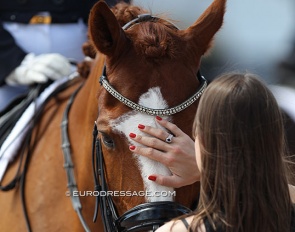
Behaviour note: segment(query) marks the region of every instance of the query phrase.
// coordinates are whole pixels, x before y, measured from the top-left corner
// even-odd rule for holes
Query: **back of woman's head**
[[[202,167],[201,174],[201,205],[207,213],[229,226],[227,231],[278,231],[276,226],[281,225],[281,220],[284,216],[284,226],[288,225],[286,217],[289,209],[290,202],[283,157],[285,143],[282,117],[276,101],[269,89],[256,76],[249,74],[226,74],[216,79],[209,85],[200,102],[195,122],[195,132],[200,143]],[[283,227],[280,231],[285,231]]]

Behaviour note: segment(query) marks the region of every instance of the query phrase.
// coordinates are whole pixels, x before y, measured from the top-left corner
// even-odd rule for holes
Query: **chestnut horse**
[[[68,148],[68,144],[62,143],[64,136],[60,128],[65,108],[70,106],[67,101],[77,87],[78,83],[72,85],[49,101],[44,110],[40,120],[33,131],[30,147],[30,154],[26,170],[24,194],[26,214],[30,223],[29,228],[24,217],[19,185],[14,189],[6,193],[0,192],[0,231],[22,231],[26,229],[34,231],[104,231],[104,226],[99,216],[96,223],[92,222],[96,198],[85,193],[93,193],[94,187],[92,168],[92,134],[94,121],[96,121],[98,132],[97,141],[101,141],[101,149],[97,149],[97,155],[104,153],[96,167],[96,174],[100,176],[100,185],[107,184],[107,191],[119,191],[127,195],[114,195],[109,198],[100,198],[103,207],[111,205],[110,214],[114,209],[118,217],[130,210],[136,214],[138,210],[148,208],[151,215],[141,215],[133,220],[131,213],[126,215],[132,220],[125,223],[135,223],[138,219],[141,226],[151,218],[155,220],[161,216],[154,213],[166,214],[176,209],[168,202],[177,201],[176,211],[186,207],[193,208],[198,200],[199,184],[174,189],[164,187],[147,180],[149,173],[171,174],[165,166],[131,153],[129,146],[131,142],[128,136],[130,132],[140,133],[137,128],[138,123],[156,126],[154,116],[159,115],[172,121],[188,134],[191,134],[192,123],[198,104],[198,99],[206,85],[198,75],[201,57],[210,47],[211,41],[223,22],[226,0],[215,0],[191,27],[181,31],[168,21],[147,15],[138,16],[146,11],[135,6],[131,6],[121,3],[110,10],[104,2],[98,2],[90,12],[89,27],[91,41],[97,51],[90,75],[73,100],[68,116],[61,125],[68,124],[68,131],[72,163],[64,160],[61,147]],[[18,161],[16,160],[10,166],[1,184],[3,185],[11,179],[16,171]],[[157,227],[137,227],[133,225],[133,229],[111,228],[115,231],[140,231]],[[79,199],[67,196],[67,184],[73,196],[73,188],[78,190]],[[124,103],[115,98],[122,95],[126,98]],[[155,191],[170,194],[153,195]],[[121,25],[131,21],[123,30]],[[152,203],[139,207],[135,207],[146,202]],[[137,194],[141,192],[148,192],[152,195]],[[168,112],[153,109],[165,109],[170,108]],[[105,219],[114,220],[107,215]],[[75,181],[66,179],[75,177]],[[99,83],[102,72],[104,76]],[[120,94],[112,92],[112,88]],[[105,230],[112,231],[106,226]],[[98,165],[102,165],[100,171]]]

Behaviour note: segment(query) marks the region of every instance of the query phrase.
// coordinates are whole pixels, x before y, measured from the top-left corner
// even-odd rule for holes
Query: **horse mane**
[[[178,29],[175,26],[164,19],[157,19],[146,22],[142,22],[136,26],[140,27],[140,30],[127,30],[126,33],[129,38],[133,41],[136,52],[140,55],[151,61],[155,62],[164,57],[171,58],[176,57],[177,52],[176,39],[176,35],[175,31]],[[149,12],[137,6],[130,5],[126,3],[122,2],[116,5],[111,9],[118,21],[121,26],[123,26],[127,23],[136,18],[138,15],[147,13]]]

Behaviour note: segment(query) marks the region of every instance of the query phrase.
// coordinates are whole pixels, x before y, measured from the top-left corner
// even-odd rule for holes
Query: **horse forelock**
[[[153,58],[153,61],[157,60],[162,57],[173,58],[177,55],[177,50],[175,44],[177,44],[175,30],[177,29],[169,21],[161,17],[161,19],[138,23],[136,26],[140,26],[139,30],[127,30],[126,33],[133,42],[135,48],[137,53],[148,58]],[[122,2],[116,5],[111,9],[120,25],[123,26],[127,23],[136,18],[141,14],[148,13],[148,11],[137,6],[130,5],[126,3]]]
[[[173,59],[178,56],[180,50],[178,45],[181,43],[181,38],[177,35],[176,30],[173,25],[168,23],[163,20],[158,20],[156,21],[151,21],[138,23],[138,24],[134,26],[130,32],[127,29],[126,34],[130,37],[133,42],[134,48],[137,54],[144,57],[149,60],[155,62],[159,61],[159,60],[164,58]]]
[[[117,4],[113,7],[111,9],[120,25],[123,26],[127,23],[134,19],[139,15],[142,14],[147,13],[147,11],[137,6],[131,5],[124,2],[122,2]]]

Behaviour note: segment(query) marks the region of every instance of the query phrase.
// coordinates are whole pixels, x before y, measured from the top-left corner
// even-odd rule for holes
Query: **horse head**
[[[139,123],[156,127],[159,126],[154,119],[156,114],[177,124],[185,133],[190,134],[194,117],[198,104],[198,98],[201,93],[191,102],[186,101],[194,96],[201,84],[201,80],[196,77],[200,67],[200,59],[210,47],[213,37],[222,25],[226,0],[215,0],[191,27],[181,30],[167,20],[147,15],[145,11],[137,7],[127,5],[122,3],[118,5],[111,11],[104,2],[99,2],[92,8],[89,19],[89,26],[91,42],[98,52],[105,55],[105,69],[101,81],[102,85],[97,92],[98,104],[98,116],[96,122],[99,133],[98,137],[101,141],[104,163],[104,171],[108,190],[125,192],[126,196],[111,196],[119,216],[135,206],[146,202],[175,201],[185,206],[192,208],[198,199],[199,190],[199,183],[175,189],[158,185],[147,179],[149,174],[156,173],[167,175],[171,174],[168,168],[161,164],[146,158],[133,154],[128,147],[133,143],[128,136],[130,132],[141,134],[137,127]],[[173,111],[166,113],[160,109],[167,109],[172,107]],[[155,196],[154,193],[174,193],[175,190],[177,194],[164,194]],[[179,108],[173,106],[183,106],[182,102],[187,102],[187,106]],[[152,195],[136,194],[141,192],[149,193]]]

